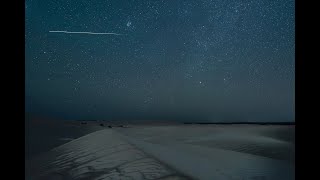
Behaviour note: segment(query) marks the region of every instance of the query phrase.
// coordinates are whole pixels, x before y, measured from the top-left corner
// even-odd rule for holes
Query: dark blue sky
[[[164,0],[49,0],[26,0],[25,8],[26,28],[25,32],[26,98],[26,112],[55,117],[74,119],[138,119],[214,121],[294,121],[295,51],[295,16],[293,0],[179,0],[172,1]],[[84,33],[49,32],[49,31],[92,32]],[[121,35],[93,33],[116,33]]]

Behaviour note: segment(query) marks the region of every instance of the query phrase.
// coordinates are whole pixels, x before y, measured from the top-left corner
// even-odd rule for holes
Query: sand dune
[[[294,134],[288,135],[293,130],[284,126],[279,127],[265,126],[218,126],[214,125],[204,126],[194,125],[190,126],[180,125],[172,125],[168,126],[131,126],[131,128],[121,128],[105,129],[80,137],[26,162],[26,173],[27,179],[134,179],[195,179],[208,180],[217,179],[222,180],[226,179],[241,180],[247,179],[282,180],[289,180],[294,179],[294,159],[290,156],[294,156],[294,138]]]
[[[178,179],[188,179],[172,169],[161,163],[152,157],[147,155],[142,151],[120,138],[113,130],[106,129],[92,133],[53,149],[49,152],[27,162],[26,179],[38,180],[61,179],[88,179],[92,180],[105,179]]]
[[[129,129],[120,130],[122,133],[134,138],[157,144],[173,144],[180,143],[198,145],[212,148],[216,148],[246,153],[281,160],[285,160],[294,163],[295,160],[294,155],[294,126],[270,126],[248,125],[205,125],[207,126],[199,125],[192,125],[190,126],[178,126],[162,127],[140,126]]]
[[[154,156],[178,170],[195,179],[267,179],[278,180],[294,179],[294,144],[277,137],[264,136],[264,132],[269,132],[274,130],[274,126],[258,126],[252,125],[230,126],[210,126],[195,125],[191,126],[152,127],[145,126],[128,129],[118,129],[122,134],[126,134],[127,140],[135,144],[146,152],[150,153]],[[287,130],[285,126],[276,128],[284,134]]]

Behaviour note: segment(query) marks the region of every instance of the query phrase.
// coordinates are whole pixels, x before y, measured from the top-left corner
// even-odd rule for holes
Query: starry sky
[[[132,119],[223,122],[236,121],[295,121],[294,111],[295,107],[295,4],[294,0],[147,0],[25,0],[25,112],[68,119],[128,120]],[[92,32],[90,33],[60,33],[51,31],[78,32]]]

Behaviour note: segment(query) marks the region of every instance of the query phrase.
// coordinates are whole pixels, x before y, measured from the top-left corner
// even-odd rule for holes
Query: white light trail
[[[63,31],[48,31],[51,33],[59,33],[74,34],[84,34],[99,35],[122,35],[124,34],[112,33],[104,33],[90,32],[77,32]]]

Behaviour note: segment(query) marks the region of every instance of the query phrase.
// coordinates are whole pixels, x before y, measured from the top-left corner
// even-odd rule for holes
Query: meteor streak
[[[112,33],[101,33],[97,32],[99,33],[95,32],[77,32],[63,31],[48,31],[51,33],[59,33],[74,34],[84,34],[99,35],[122,35],[124,34]]]

